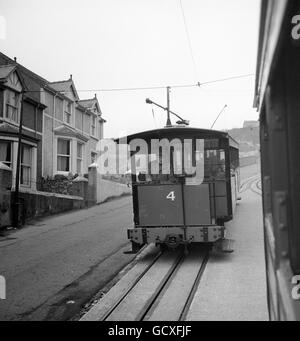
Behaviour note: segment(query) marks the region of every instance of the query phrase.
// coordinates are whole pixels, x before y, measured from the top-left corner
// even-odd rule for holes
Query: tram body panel
[[[299,39],[293,38],[293,33],[297,27],[294,22],[294,18],[299,15],[299,0],[274,0],[270,1],[265,0],[261,1],[261,13],[254,106],[258,108],[260,119],[260,131],[262,183],[266,269],[266,274],[269,314],[271,320],[300,320],[300,304],[297,279],[300,274],[300,190],[300,161],[299,157],[300,137],[299,133],[300,125],[299,113],[300,107],[300,101],[299,97],[300,85],[299,79],[300,69],[299,63],[300,53]]]

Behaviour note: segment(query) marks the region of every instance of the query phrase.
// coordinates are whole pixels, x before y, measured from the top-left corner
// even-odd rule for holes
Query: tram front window
[[[186,183],[202,183],[203,181],[225,180],[226,176],[225,157],[225,151],[221,149],[213,149],[210,142],[212,140],[205,140],[205,150],[203,140],[202,141],[202,145],[196,147],[195,142],[191,142],[190,146],[181,144],[179,145],[174,144],[171,148],[164,150],[161,147],[157,153],[152,151],[148,154],[140,154],[135,157],[136,181],[140,183],[157,183],[161,184],[176,183],[180,183],[180,178],[186,178]]]

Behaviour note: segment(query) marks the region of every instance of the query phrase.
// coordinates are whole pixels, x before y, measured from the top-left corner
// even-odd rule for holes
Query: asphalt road
[[[40,220],[16,232],[0,236],[0,274],[6,278],[7,294],[6,300],[0,300],[0,320],[65,320],[69,319],[79,312],[83,305],[87,302],[135,256],[122,253],[131,248],[127,240],[126,228],[132,226],[132,210],[131,197],[127,196],[90,208]]]

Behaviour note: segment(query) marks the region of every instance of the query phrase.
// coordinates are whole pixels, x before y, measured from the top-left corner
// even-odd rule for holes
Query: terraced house
[[[44,87],[44,91],[42,95],[42,100],[46,107],[44,111],[43,140],[44,142],[43,155],[44,153],[43,176],[52,176],[56,174],[61,174],[68,175],[69,173],[82,175],[87,173],[89,165],[94,162],[96,155],[96,147],[97,143],[103,136],[103,125],[105,121],[102,117],[102,115],[96,95],[93,99],[80,100],[71,76],[69,80],[64,81],[49,83]]]
[[[23,104],[23,120],[20,187],[31,191],[39,190],[42,178],[59,174],[78,174],[83,175],[87,173],[88,167],[95,160],[97,143],[103,136],[103,125],[105,121],[102,117],[102,113],[96,96],[90,99],[80,100],[72,76],[66,81],[50,82],[19,64],[16,60],[10,58],[0,52],[0,161],[12,169],[14,179],[16,172],[19,127],[21,108]],[[22,90],[26,91],[22,97]]]
[[[42,176],[42,137],[43,111],[46,107],[41,103],[38,92],[29,92],[25,95],[22,95],[22,91],[30,88],[35,89],[39,88],[39,84],[35,83],[34,79],[27,77],[27,74],[23,73],[17,63],[13,60],[7,59],[0,55],[0,161],[12,169],[13,181],[12,183],[14,187],[15,182],[18,146],[18,138],[21,110],[21,104],[23,107],[23,126],[22,137],[21,160],[20,185],[24,188],[36,190],[37,186],[38,178]]]

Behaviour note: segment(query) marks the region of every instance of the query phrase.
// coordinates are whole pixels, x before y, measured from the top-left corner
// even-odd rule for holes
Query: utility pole
[[[21,156],[22,144],[22,139],[23,119],[23,105],[24,95],[25,91],[22,91],[21,98],[20,119],[19,125],[18,140],[17,162],[16,169],[15,190],[14,194],[13,207],[13,216],[12,218],[14,227],[19,227],[19,208],[20,204],[19,199],[19,193],[20,173]]]
[[[167,121],[166,126],[171,126],[172,124],[170,118],[170,88],[168,85],[167,90]]]

